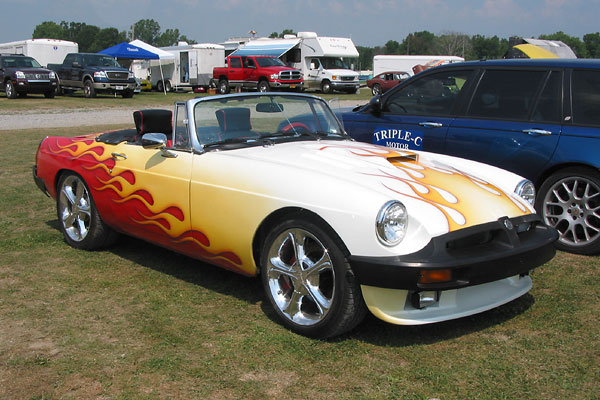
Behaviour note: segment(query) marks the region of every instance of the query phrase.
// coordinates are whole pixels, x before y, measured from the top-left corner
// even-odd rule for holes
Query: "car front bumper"
[[[360,85],[360,81],[350,81],[346,82],[342,81],[331,81],[330,84],[333,89],[338,90],[348,90],[359,89]]]
[[[411,254],[389,257],[371,257],[351,256],[349,260],[359,284],[385,288],[415,290],[444,290],[461,288],[495,281],[516,275],[525,274],[548,261],[555,255],[554,242],[559,238],[556,230],[545,225],[535,213],[511,219],[501,218],[496,221],[467,228],[445,234],[434,238],[422,250]],[[431,271],[441,271],[452,276],[449,280],[438,282],[424,282],[422,277]]]
[[[274,88],[279,88],[296,89],[300,89],[304,87],[304,82],[292,82],[278,81],[269,82],[269,84]]]

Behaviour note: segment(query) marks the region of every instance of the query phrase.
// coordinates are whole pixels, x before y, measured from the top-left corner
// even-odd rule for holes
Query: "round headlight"
[[[530,181],[525,179],[523,180],[516,186],[515,191],[516,194],[525,200],[531,205],[533,206],[535,202],[535,188],[534,184]]]
[[[405,207],[400,201],[389,201],[383,206],[378,214],[376,224],[376,229],[378,238],[385,246],[393,246],[399,244],[404,237],[407,229],[408,221],[408,215]]]

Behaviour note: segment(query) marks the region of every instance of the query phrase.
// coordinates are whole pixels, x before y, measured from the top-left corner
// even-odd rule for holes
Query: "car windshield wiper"
[[[235,138],[230,138],[215,142],[210,143],[203,145],[204,149],[209,148],[218,147],[223,145],[234,144],[239,144],[254,143],[258,141],[258,138],[251,138],[233,137]]]

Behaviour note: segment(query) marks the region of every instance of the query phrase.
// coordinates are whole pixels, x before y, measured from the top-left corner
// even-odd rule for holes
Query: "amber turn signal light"
[[[427,284],[447,282],[452,280],[452,274],[450,269],[439,269],[435,270],[420,270],[420,277],[418,282],[422,284]]]

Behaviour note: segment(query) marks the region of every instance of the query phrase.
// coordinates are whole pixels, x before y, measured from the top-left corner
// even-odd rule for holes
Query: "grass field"
[[[460,320],[412,328],[390,325],[369,316],[353,332],[329,341],[317,341],[293,334],[279,325],[263,296],[260,282],[213,267],[128,237],[122,237],[116,245],[104,251],[88,252],[72,249],[64,242],[58,228],[54,201],[44,196],[32,181],[31,168],[38,143],[45,135],[70,135],[85,133],[78,128],[0,132],[0,310],[0,399],[443,399],[599,399],[600,345],[598,326],[600,311],[600,259],[559,253],[553,261],[533,272],[534,289],[528,294],[500,308]],[[117,126],[98,126],[97,131]],[[0,108],[8,103],[0,98]]]

